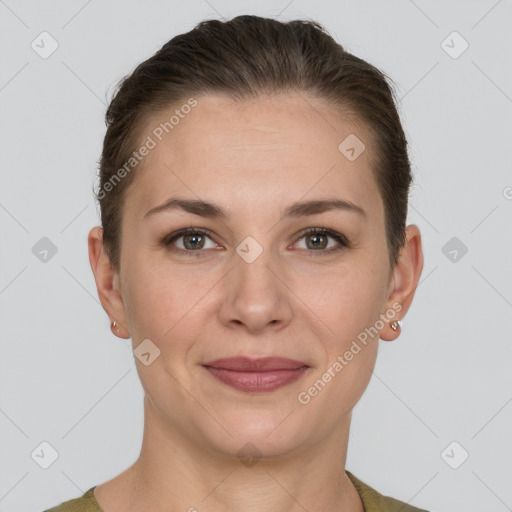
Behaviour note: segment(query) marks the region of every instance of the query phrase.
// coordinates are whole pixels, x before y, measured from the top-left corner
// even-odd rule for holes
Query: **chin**
[[[205,441],[214,450],[230,458],[234,456],[242,460],[246,457],[256,459],[260,457],[282,457],[304,445],[308,440],[308,429],[304,422],[299,422],[299,416],[286,409],[274,410],[276,411],[265,411],[257,410],[245,413],[233,411],[229,419],[223,421],[229,434],[217,424],[217,428],[204,430]],[[215,416],[220,419],[219,415]]]

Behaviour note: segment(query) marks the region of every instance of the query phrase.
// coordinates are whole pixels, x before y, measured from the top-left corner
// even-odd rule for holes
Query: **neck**
[[[244,463],[240,460],[200,446],[196,439],[190,439],[190,432],[169,431],[149,400],[145,397],[144,405],[145,417],[144,436],[140,456],[133,465],[116,478],[96,488],[95,495],[98,502],[105,512],[141,512],[149,509],[155,512],[174,510],[210,512],[239,509],[249,512],[261,511],[300,512],[307,510],[322,510],[326,512],[365,512],[359,495],[345,472],[345,466],[350,420],[350,415],[342,431],[333,431],[316,445],[279,456],[266,456]]]

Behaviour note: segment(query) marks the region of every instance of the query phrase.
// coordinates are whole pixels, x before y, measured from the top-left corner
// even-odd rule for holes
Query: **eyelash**
[[[318,256],[335,253],[345,248],[350,248],[351,246],[350,242],[345,235],[342,234],[327,228],[309,228],[302,231],[298,234],[297,242],[306,236],[312,234],[317,234],[326,235],[336,240],[339,245],[323,250],[307,250],[311,256]],[[209,230],[204,228],[196,228],[190,227],[178,231],[166,236],[161,240],[161,244],[172,251],[189,256],[201,257],[202,250],[192,250],[177,248],[172,245],[174,241],[184,236],[192,234],[200,234],[212,238],[213,233]]]

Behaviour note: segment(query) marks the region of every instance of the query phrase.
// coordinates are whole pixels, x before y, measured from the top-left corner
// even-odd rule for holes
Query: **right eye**
[[[183,229],[165,236],[161,242],[161,244],[168,248],[169,250],[186,255],[192,256],[192,253],[197,253],[204,252],[200,249],[209,248],[215,249],[219,247],[212,239],[213,246],[209,247],[205,247],[205,239],[208,238],[211,240],[211,233],[209,230],[201,228],[194,228],[190,227],[190,228]],[[182,239],[182,247],[176,246],[175,242],[180,239]],[[199,254],[194,254],[194,256],[199,256]]]

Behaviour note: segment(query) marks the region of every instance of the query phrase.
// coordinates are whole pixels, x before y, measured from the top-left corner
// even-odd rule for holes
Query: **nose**
[[[256,260],[249,263],[237,254],[233,256],[233,267],[224,280],[225,291],[220,312],[220,319],[227,327],[243,326],[251,333],[261,332],[270,328],[276,330],[280,329],[288,325],[292,317],[291,292],[287,286],[285,272],[276,261],[272,261],[271,252],[265,250]]]

